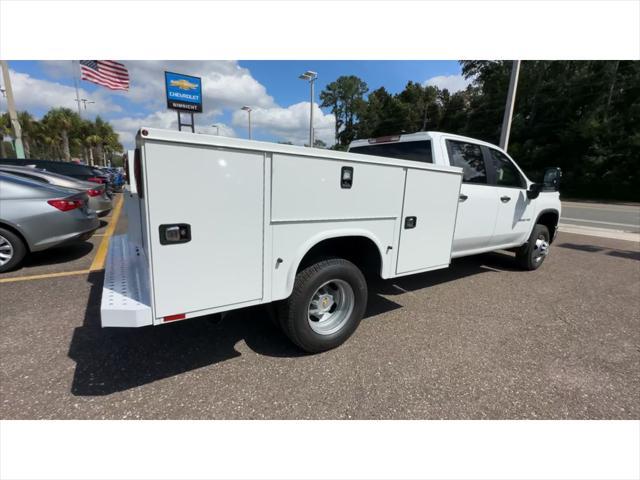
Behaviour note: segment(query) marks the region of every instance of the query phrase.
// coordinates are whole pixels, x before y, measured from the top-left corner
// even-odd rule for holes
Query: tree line
[[[62,160],[69,161],[73,158],[81,159],[89,165],[106,165],[113,160],[116,155],[124,150],[111,124],[97,116],[94,121],[81,118],[77,112],[67,108],[51,108],[39,121],[25,110],[17,113],[22,132],[22,140],[26,158]],[[15,141],[14,134],[8,112],[0,115],[0,133],[3,139],[9,135]],[[15,151],[12,143],[0,141],[1,150],[0,156],[5,158],[15,156]]]
[[[640,201],[640,61],[522,61],[508,151],[532,180],[539,181],[545,168],[559,165],[563,170],[562,193],[567,196]],[[321,106],[330,109],[336,118],[335,135],[337,142],[333,148],[344,150],[353,139],[433,130],[465,135],[497,144],[499,140],[512,62],[508,61],[461,61],[462,73],[472,83],[464,90],[453,93],[445,89],[409,81],[403,91],[392,95],[383,87],[370,92],[366,83],[356,76],[343,76],[328,85],[320,94]]]

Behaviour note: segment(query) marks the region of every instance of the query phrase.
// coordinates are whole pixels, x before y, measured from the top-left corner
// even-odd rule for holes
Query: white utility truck
[[[544,184],[532,183],[502,149],[487,143],[455,135],[427,132],[352,142],[350,153],[148,128],[139,130],[133,158],[129,158],[129,186],[124,192],[128,234],[113,237],[109,248],[101,307],[102,327],[137,327],[160,324],[274,302],[277,321],[286,335],[302,349],[313,353],[339,346],[356,330],[367,304],[367,275],[386,279],[448,267],[452,258],[499,249],[515,249],[517,261],[529,271],[542,265],[557,230],[560,208],[558,189],[559,169],[547,171]]]

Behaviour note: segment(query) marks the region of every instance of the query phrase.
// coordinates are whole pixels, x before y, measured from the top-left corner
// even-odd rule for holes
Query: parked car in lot
[[[88,194],[76,190],[48,185],[0,171],[0,273],[13,269],[20,265],[26,254],[62,245],[70,242],[87,240],[99,226],[99,221],[95,212],[88,208]]]
[[[31,166],[51,172],[67,176],[81,180],[96,183],[105,184],[108,195],[113,191],[109,176],[93,167],[81,164],[63,161],[32,159],[0,158],[0,165],[8,165]]]
[[[106,191],[106,185],[89,182],[31,167],[26,167],[11,165],[0,165],[0,172],[8,173],[35,181],[52,185],[86,192],[89,197],[89,208],[97,213],[98,217],[102,217],[108,215],[112,208],[112,201]]]

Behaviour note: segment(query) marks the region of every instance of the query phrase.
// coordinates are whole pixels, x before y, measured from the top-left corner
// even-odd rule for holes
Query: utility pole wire
[[[503,150],[507,151],[515,100],[520,66],[520,60],[514,60],[513,62],[506,104],[500,138],[500,146]]]

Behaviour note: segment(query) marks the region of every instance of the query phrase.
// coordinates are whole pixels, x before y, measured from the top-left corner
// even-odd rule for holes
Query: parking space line
[[[124,197],[120,196],[111,216],[111,220],[103,235],[103,237],[96,254],[90,267],[89,271],[103,270],[106,260],[110,239],[114,232],[118,222],[122,207]]]
[[[79,275],[86,274],[90,273],[90,270],[87,269],[83,270],[63,272],[59,272],[43,274],[23,276],[3,279],[0,279],[0,283],[8,283],[49,278],[69,276]]]

